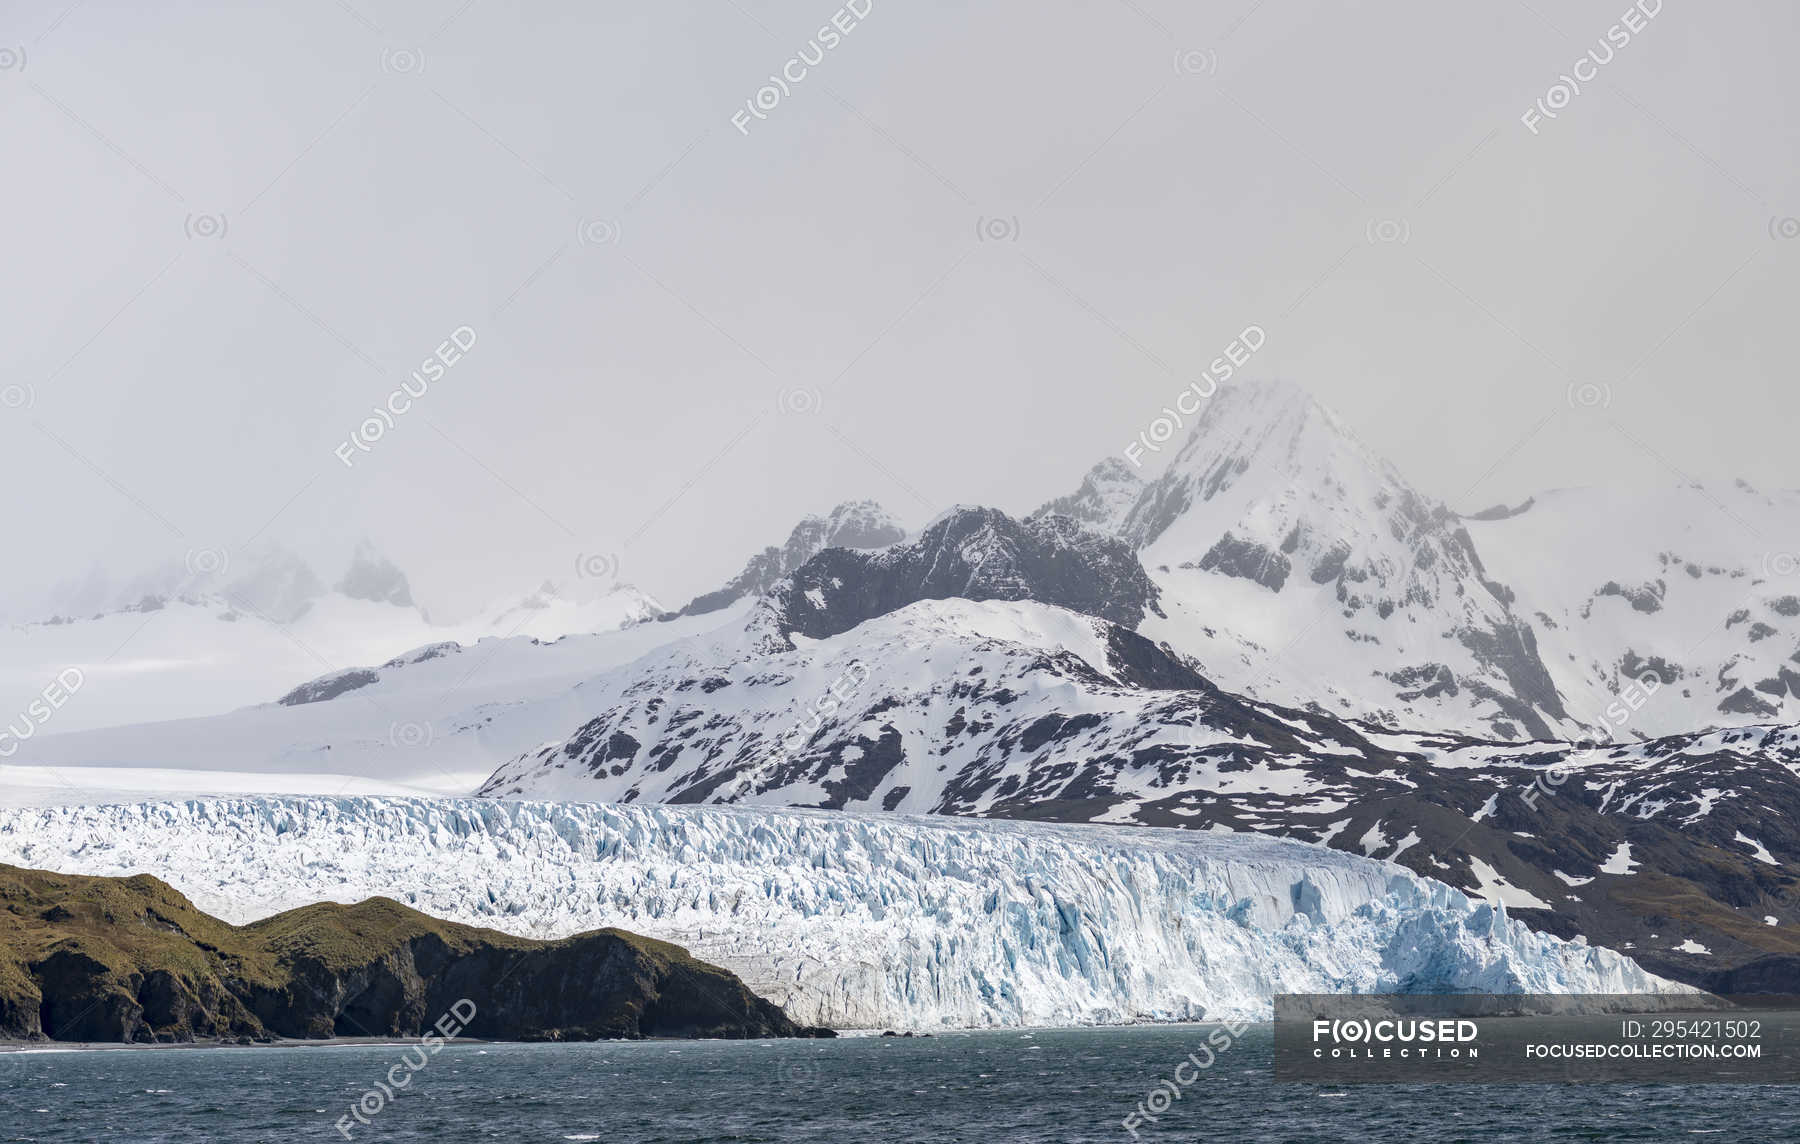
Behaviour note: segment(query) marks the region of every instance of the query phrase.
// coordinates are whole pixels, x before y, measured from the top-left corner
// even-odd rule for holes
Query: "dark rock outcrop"
[[[1795,997],[1800,994],[1800,956],[1789,954],[1776,954],[1759,958],[1740,966],[1706,975],[1695,983],[1710,992],[1723,996]]]
[[[772,646],[780,647],[792,633],[819,640],[847,631],[861,623],[922,600],[960,598],[978,601],[1037,600],[1134,628],[1157,604],[1157,590],[1128,543],[1091,531],[1068,517],[1048,515],[1020,521],[992,508],[961,507],[946,513],[911,541],[871,553],[827,548],[770,592],[769,603],[773,616]]]
[[[1520,620],[1486,630],[1466,629],[1456,633],[1458,639],[1482,662],[1499,668],[1510,687],[1510,693],[1496,693],[1490,697],[1499,709],[1527,730],[1531,738],[1548,739],[1554,736],[1539,712],[1546,712],[1559,720],[1568,716],[1560,693],[1538,653],[1535,633],[1529,625]]]
[[[379,676],[375,671],[361,668],[342,671],[304,683],[281,697],[277,702],[285,706],[295,706],[331,700],[345,693],[378,682]]]
[[[1622,586],[1615,581],[1608,581],[1595,595],[1600,596],[1616,596],[1627,600],[1634,610],[1647,614],[1653,614],[1661,610],[1666,592],[1666,585],[1660,581],[1632,586]]]
[[[1749,687],[1740,687],[1719,703],[1718,710],[1723,713],[1745,715],[1757,718],[1773,718],[1779,714],[1779,707],[1760,699]]]
[[[1485,522],[1507,520],[1521,515],[1533,507],[1535,503],[1535,497],[1529,497],[1517,506],[1509,506],[1503,503],[1495,505],[1481,511],[1469,514],[1469,519]]]
[[[1291,563],[1287,556],[1254,542],[1239,539],[1228,531],[1204,555],[1198,565],[1200,569],[1249,580],[1275,592],[1282,590],[1291,569]]]
[[[832,1035],[829,1030],[802,1028],[724,969],[693,959],[682,948],[610,928],[546,943],[436,920],[388,899],[308,906],[239,928],[205,915],[169,886],[145,874],[123,879],[67,876],[0,865],[0,1038],[97,1042],[142,1042],[419,1035],[450,1012],[467,1036],[518,1041],[661,1037],[751,1038]]]
[[[723,609],[742,598],[762,595],[821,551],[834,547],[861,550],[878,549],[905,539],[905,531],[874,501],[854,501],[841,503],[827,516],[807,516],[794,528],[783,546],[771,546],[751,557],[742,571],[722,588],[699,596],[679,611],[659,618],[705,614]]]

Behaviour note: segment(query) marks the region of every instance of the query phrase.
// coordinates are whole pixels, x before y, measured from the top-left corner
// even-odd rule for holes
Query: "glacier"
[[[800,1021],[848,1029],[938,1029],[1269,1017],[1274,993],[1461,991],[1567,993],[1661,992],[1679,989],[1612,951],[1533,932],[1498,908],[1389,863],[1295,841],[1241,834],[752,808],[373,797],[231,797],[0,810],[0,861],[68,873],[115,876],[153,872],[208,912],[239,924],[315,901],[391,897],[435,916],[544,939],[612,925],[678,943],[737,974]]]

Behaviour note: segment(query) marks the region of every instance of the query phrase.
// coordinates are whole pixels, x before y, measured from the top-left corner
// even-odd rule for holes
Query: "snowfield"
[[[153,872],[210,912],[239,924],[313,901],[390,896],[435,916],[546,938],[612,925],[672,941],[734,971],[801,1021],[850,1028],[994,1027],[1269,1016],[1274,992],[1503,991],[1621,993],[1677,989],[1613,952],[1532,932],[1501,910],[1392,864],[1297,842],[1245,835],[742,808],[374,798],[263,797],[0,810],[0,862],[97,876]]]
[[[0,623],[0,696],[8,697],[0,728],[18,717],[17,697],[34,695],[71,666],[83,675],[78,699],[59,709],[44,733],[57,734],[207,717],[275,701],[303,682],[360,668],[380,673],[389,659],[432,646],[467,644],[461,675],[468,675],[470,661],[496,653],[527,671],[564,670],[577,653],[540,657],[541,669],[518,649],[569,635],[589,651],[606,648],[604,637],[648,625],[662,610],[653,598],[626,584],[604,591],[576,584],[559,589],[552,584],[495,602],[479,613],[454,622],[435,622],[411,602],[403,574],[383,562],[395,599],[382,600],[323,590],[318,578],[296,556],[283,552],[245,563],[243,583],[196,583],[194,577],[143,580],[123,608],[117,599],[99,613],[90,606],[30,623]],[[622,659],[597,650],[602,663],[623,662],[647,645],[641,633],[620,639]]]
[[[371,681],[325,701],[286,705],[272,701],[209,717],[69,731],[61,715],[89,697],[85,688],[37,735],[0,763],[0,805],[138,801],[164,797],[257,794],[460,796],[469,794],[503,762],[591,718],[586,681],[664,645],[728,623],[740,628],[750,605],[743,603],[711,614],[663,623],[634,623],[614,631],[566,636],[548,643],[521,635],[485,638],[467,645],[433,643],[366,670]]]

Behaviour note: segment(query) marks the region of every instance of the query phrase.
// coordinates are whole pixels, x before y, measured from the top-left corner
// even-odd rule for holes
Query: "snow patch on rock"
[[[1615,851],[1600,868],[1600,873],[1612,875],[1628,875],[1634,873],[1638,863],[1631,858],[1631,845],[1627,842],[1621,842]]]

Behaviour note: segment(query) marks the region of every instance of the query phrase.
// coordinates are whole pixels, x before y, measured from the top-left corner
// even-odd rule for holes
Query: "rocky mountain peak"
[[[1461,728],[1505,738],[1546,737],[1582,731],[1537,650],[1536,632],[1512,610],[1513,592],[1488,574],[1461,517],[1411,486],[1396,468],[1363,443],[1340,417],[1290,383],[1221,386],[1199,409],[1186,439],[1125,512],[1095,510],[1093,493],[1117,468],[1098,467],[1081,490],[1057,503],[1081,514],[1113,518],[1112,533],[1136,548],[1162,590],[1169,623],[1152,623],[1145,632],[1199,658],[1223,684],[1291,703],[1309,702],[1394,725]]]
[[[1261,529],[1278,541],[1295,526],[1309,521],[1313,533],[1331,533],[1333,523],[1351,524],[1364,507],[1422,501],[1392,466],[1363,444],[1338,417],[1297,386],[1283,382],[1222,386],[1203,406],[1189,435],[1163,472],[1146,486],[1121,523],[1120,532],[1141,548],[1155,544],[1198,506],[1215,506],[1201,515],[1211,517],[1256,506],[1265,522]]]
[[[380,554],[365,540],[357,545],[343,579],[335,586],[335,590],[346,597],[402,607],[412,607],[414,603],[407,577],[397,566]]]
[[[1068,517],[1104,532],[1117,532],[1126,516],[1142,495],[1144,481],[1135,468],[1118,456],[1108,456],[1092,467],[1074,493],[1050,501],[1034,512],[1031,516],[1058,515]]]
[[[752,556],[740,573],[720,589],[698,596],[681,610],[668,616],[699,615],[721,610],[741,599],[762,595],[821,551],[834,547],[856,550],[878,549],[905,539],[905,529],[874,500],[858,500],[841,502],[826,515],[808,515],[795,526],[782,546],[771,546]]]
[[[771,647],[787,646],[792,633],[821,639],[921,600],[954,598],[1009,601],[1036,600],[1133,627],[1156,608],[1156,589],[1129,545],[1063,516],[1048,515],[1018,520],[995,508],[959,505],[934,520],[914,539],[873,552],[836,548],[824,549],[771,591],[756,622]]]
[[[1116,529],[1122,537],[1145,551],[1146,563],[1214,572],[1249,581],[1279,595],[1289,584],[1333,585],[1349,613],[1369,606],[1385,617],[1396,609],[1431,605],[1484,583],[1480,562],[1453,512],[1410,486],[1394,467],[1363,444],[1338,417],[1296,386],[1284,382],[1224,386],[1205,404],[1189,436],[1162,474],[1145,486]]]
[[[304,615],[327,590],[311,566],[302,557],[281,545],[269,543],[230,560],[230,578],[218,592],[230,606],[279,623],[289,623]],[[220,578],[208,577],[215,582]]]
[[[840,502],[824,519],[824,547],[841,547],[855,549],[873,549],[887,546],[905,538],[905,529],[878,503],[871,499]],[[797,534],[806,526],[804,522],[794,530]],[[808,521],[820,519],[812,516]],[[791,534],[790,545],[795,540]]]

